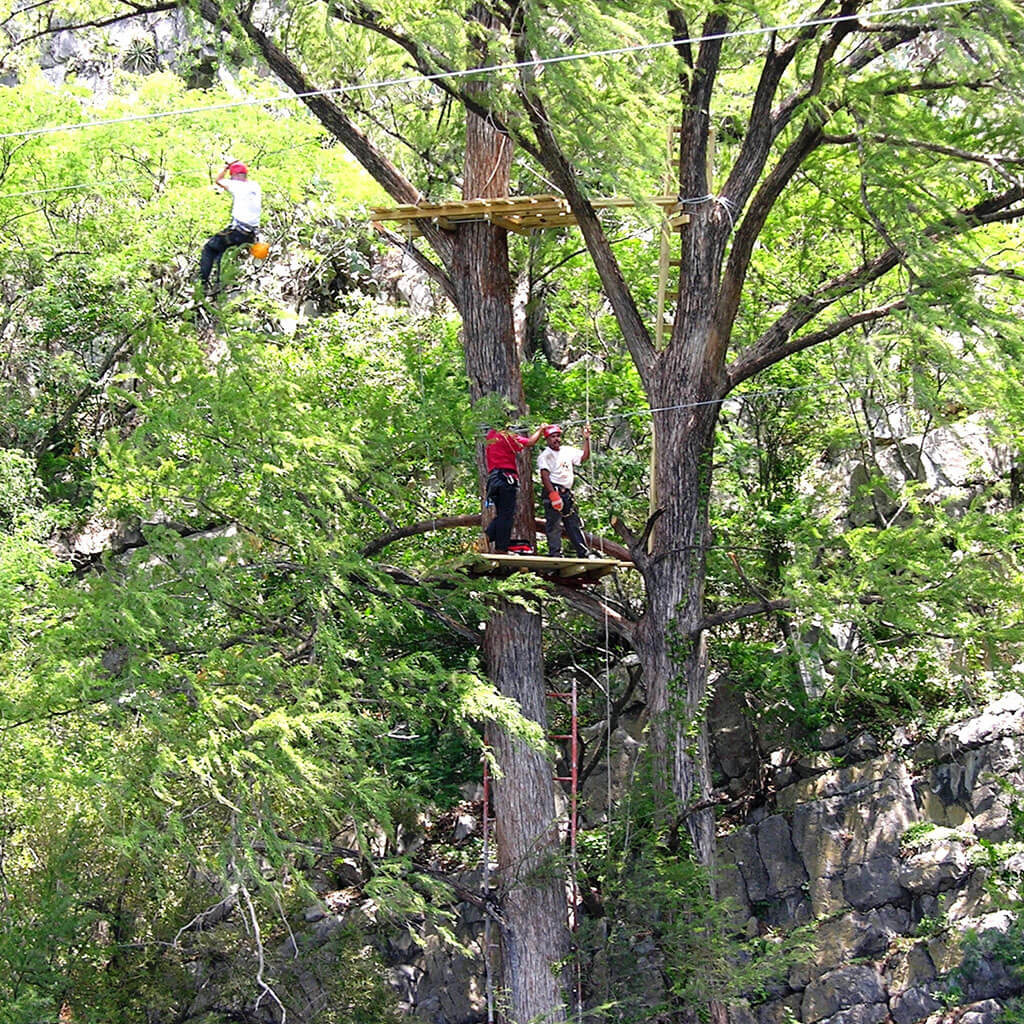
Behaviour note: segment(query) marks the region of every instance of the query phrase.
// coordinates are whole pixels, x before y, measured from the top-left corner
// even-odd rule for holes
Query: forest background
[[[51,1019],[66,1002],[78,1020],[275,1019],[279,978],[264,960],[347,855],[371,866],[360,888],[396,926],[418,914],[446,920],[446,876],[479,859],[479,848],[409,848],[408,834],[453,812],[480,775],[485,721],[540,749],[544,732],[489,682],[480,631],[500,600],[542,611],[545,676],[593,680],[584,714],[597,721],[647,694],[636,672],[613,672],[645,607],[639,574],[622,573],[596,606],[560,589],[467,579],[454,568],[475,532],[433,532],[366,554],[369,543],[402,527],[480,511],[477,459],[482,427],[505,408],[470,400],[460,318],[440,286],[428,301],[395,300],[403,246],[372,230],[366,206],[391,201],[317,119],[282,93],[233,8],[181,10],[188,29],[169,58],[145,27],[104,51],[104,25],[126,11],[43,3],[7,17],[0,110],[4,386],[0,508],[2,887],[0,1002],[9,1021]],[[861,89],[838,74],[830,92],[803,101],[849,111],[849,124],[764,220],[746,279],[734,341],[741,352],[806,295],[893,247],[900,252],[885,301],[866,278],[844,295],[846,329],[790,352],[716,406],[704,616],[717,618],[709,669],[739,682],[751,714],[810,734],[823,724],[931,728],[1015,684],[1020,626],[1019,493],[1013,468],[950,500],[916,470],[886,475],[884,449],[913,464],[934,429],[969,422],[1012,457],[1020,449],[1020,23],[1012,5],[993,5],[986,20],[942,7],[910,56]],[[512,415],[595,427],[595,456],[584,474],[587,525],[605,534],[616,516],[640,538],[649,514],[652,406],[600,272],[573,228],[508,238],[525,404]],[[630,196],[636,206],[602,213],[603,227],[644,322],[655,319],[661,210],[647,198],[665,191],[667,126],[679,121],[680,48],[640,49],[678,36],[669,11],[577,5],[552,15],[548,39],[556,51],[638,50],[544,69],[568,115],[556,123],[592,195]],[[588,836],[585,867],[628,936],[668,901],[686,911],[660,929],[671,1012],[727,998],[752,978],[731,973],[740,939],[722,933],[714,956],[693,964],[693,935],[719,934],[699,850],[693,867],[678,821],[660,817],[658,763],[635,777],[629,812]],[[321,10],[284,8],[303,65],[344,95],[351,115],[427,198],[457,198],[461,187],[467,123],[445,90],[409,71],[409,51]],[[192,283],[199,247],[228,213],[209,183],[227,158],[245,159],[263,187],[271,258],[261,266],[232,253],[213,328],[196,319]],[[393,1010],[360,934],[346,931],[323,978],[334,994],[323,1020],[384,1020]],[[730,41],[712,163],[736,158],[758,72],[740,34]],[[389,20],[463,62],[470,48],[461,12],[394,7]],[[39,60],[58,28],[93,22],[78,74],[45,75]],[[1008,197],[995,217],[937,239],[922,226],[997,193]],[[544,161],[517,150],[510,168],[514,193],[551,192]],[[222,963],[219,1004],[194,1012],[194,983]],[[775,7],[738,18],[740,28],[788,24],[794,12]],[[851,502],[844,467],[865,466]],[[624,1000],[593,1013],[624,1020]],[[612,829],[633,830],[629,857]],[[636,983],[620,962],[619,992]],[[691,731],[704,709],[681,715]]]

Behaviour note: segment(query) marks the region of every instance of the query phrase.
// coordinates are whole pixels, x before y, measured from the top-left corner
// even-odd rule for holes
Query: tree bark
[[[717,405],[692,403],[693,389],[680,386],[677,375],[669,373],[650,392],[655,409],[694,404],[683,416],[678,409],[656,415],[655,486],[660,515],[649,552],[635,553],[644,576],[648,604],[634,637],[634,647],[642,665],[648,694],[655,779],[675,801],[666,801],[672,819],[685,823],[697,860],[711,868],[714,861],[714,819],[710,806],[690,812],[687,805],[707,802],[711,789],[705,709],[707,694],[707,650],[703,632],[706,553],[710,543],[709,494]]]
[[[510,1022],[517,1024],[567,1019],[564,984],[556,969],[569,953],[564,863],[560,863],[554,796],[553,767],[545,753],[500,730],[494,730],[493,749],[500,773],[492,789],[502,911],[501,933]],[[521,606],[503,603],[488,622],[484,645],[490,678],[504,695],[517,701],[525,717],[547,727],[541,646],[541,620],[538,614]]]
[[[558,841],[555,813],[553,766],[543,753],[497,728],[492,741],[498,770],[493,792],[502,910],[503,969],[511,1024],[565,1020],[567,1003],[555,967],[568,954],[568,922],[564,870],[555,863]],[[525,412],[525,402],[515,337],[506,231],[484,221],[457,227],[451,276],[463,325],[463,341],[472,401],[494,392],[502,394],[517,413]],[[548,730],[539,614],[501,599],[487,624],[484,641],[489,677],[500,693],[518,702],[523,715]],[[468,112],[463,198],[507,196],[511,163],[511,141],[482,118]],[[516,537],[534,537],[531,457],[528,449],[517,457],[520,481],[513,532]],[[481,438],[477,451],[481,503],[485,495],[486,475]]]
[[[506,232],[486,222],[462,223],[452,232],[424,222],[420,228],[451,281],[450,291],[463,322],[463,342],[471,401],[498,392],[521,414],[525,407],[512,312],[512,288]],[[567,908],[562,875],[553,876],[522,886],[517,868],[509,867],[515,877],[509,881],[503,919],[506,982],[514,1024],[535,1020],[559,1020],[565,1017],[565,1002],[551,964],[563,959],[568,947]],[[500,845],[509,851],[499,855],[502,865],[522,864],[523,850],[549,857],[558,841],[551,828],[555,786],[549,764],[541,770],[537,754],[501,735],[496,744],[502,778],[494,787]],[[502,601],[488,625],[484,640],[497,689],[519,701],[526,715],[545,726],[543,666],[540,651],[540,618]],[[467,109],[467,138],[464,168],[464,198],[478,198],[508,195],[512,141],[490,122]],[[326,97],[309,95],[304,101],[317,118],[342,142],[398,202],[416,202],[420,195],[389,160],[362,134],[348,116]],[[294,63],[243,13],[241,23],[272,68],[291,88],[305,95],[314,91]],[[520,489],[514,526],[515,536],[535,536],[529,452],[519,457]],[[213,24],[221,24],[221,9],[216,0],[202,0],[202,15]],[[480,500],[483,507],[485,479],[482,438],[477,449]],[[529,793],[529,806],[541,809],[538,814],[521,814],[517,790]],[[478,9],[472,14],[484,21],[489,15]],[[466,92],[483,89],[471,82]]]

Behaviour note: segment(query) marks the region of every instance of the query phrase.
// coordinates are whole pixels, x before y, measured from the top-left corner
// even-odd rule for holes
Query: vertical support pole
[[[494,1024],[494,989],[491,965],[491,917],[489,904],[490,892],[490,864],[491,860],[490,841],[491,828],[490,805],[490,773],[486,752],[483,763],[482,832],[482,882],[484,899],[483,946],[487,1024]],[[486,728],[484,734],[484,747],[488,747]]]
[[[665,316],[671,259],[671,243],[673,228],[670,221],[669,208],[663,208],[659,240],[659,263],[655,338],[656,348],[660,350],[663,346],[665,330]],[[675,152],[674,137],[680,130],[677,126],[669,126],[666,135],[666,167],[664,177],[663,193],[667,196],[677,192],[677,175],[674,156]]]
[[[709,195],[714,195],[714,169],[716,138],[716,129],[712,126],[708,128],[707,140],[705,173],[706,177],[706,190]]]

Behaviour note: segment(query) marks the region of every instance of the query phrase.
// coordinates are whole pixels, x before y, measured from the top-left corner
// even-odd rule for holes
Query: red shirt
[[[495,469],[516,473],[516,454],[529,446],[528,438],[507,432],[491,429],[485,437],[485,462],[488,473]]]

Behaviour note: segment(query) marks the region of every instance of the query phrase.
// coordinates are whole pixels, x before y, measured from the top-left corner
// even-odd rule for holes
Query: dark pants
[[[562,557],[562,538],[563,528],[575,548],[579,558],[586,558],[589,553],[582,531],[582,521],[578,512],[571,489],[560,486],[555,486],[563,501],[563,509],[559,512],[553,508],[547,494],[544,495],[545,529],[549,554],[553,557]]]
[[[487,500],[495,506],[495,517],[486,527],[485,532],[496,552],[508,552],[513,524],[518,486],[517,477],[513,474],[493,470],[489,475],[487,483]]]
[[[216,267],[219,279],[219,270],[221,255],[231,247],[249,244],[255,241],[256,233],[254,229],[245,229],[229,226],[210,238],[205,244],[201,254],[199,276],[204,289],[208,288],[212,272]]]

